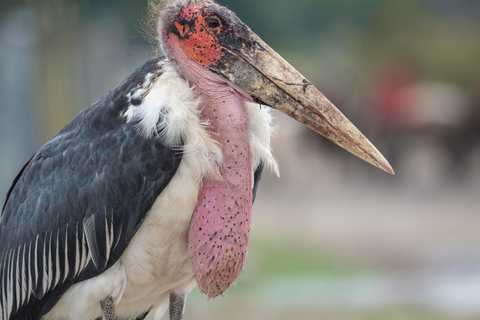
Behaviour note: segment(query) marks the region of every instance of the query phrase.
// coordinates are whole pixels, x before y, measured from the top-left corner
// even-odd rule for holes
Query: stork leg
[[[100,300],[100,304],[102,312],[102,320],[117,320],[115,314],[115,307],[114,300],[112,296],[108,296],[107,298],[101,301]]]
[[[170,320],[181,320],[183,316],[184,307],[185,295],[178,295],[172,292],[171,291],[170,295],[169,314]]]

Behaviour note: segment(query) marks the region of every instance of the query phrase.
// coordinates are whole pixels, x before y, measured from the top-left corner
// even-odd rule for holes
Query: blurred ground
[[[265,172],[255,204],[251,244],[246,266],[236,285],[220,298],[209,300],[196,290],[188,298],[185,319],[397,319],[467,320],[480,318],[480,59],[480,2],[465,0],[407,0],[403,1],[353,0],[336,1],[234,0],[225,2],[265,40],[303,73],[362,130],[390,161],[397,174],[390,176],[362,162],[282,115],[276,114],[277,133],[272,145],[281,167],[281,179]],[[147,1],[111,0],[96,1],[62,0],[14,1],[3,0],[0,4],[0,197],[1,204],[14,177],[31,155],[83,108],[105,94],[154,53],[138,31]]]

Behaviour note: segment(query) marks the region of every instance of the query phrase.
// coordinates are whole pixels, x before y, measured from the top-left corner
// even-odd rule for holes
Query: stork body
[[[82,112],[35,154],[19,174],[7,196],[0,223],[0,320],[113,319],[160,319],[169,307],[172,320],[181,319],[184,298],[196,284],[211,298],[222,294],[235,280],[241,271],[247,253],[253,200],[263,168],[267,166],[279,173],[270,149],[271,118],[266,105],[277,109],[300,121],[356,155],[389,172],[393,172],[384,158],[336,108],[302,76],[255,35],[231,12],[209,0],[176,0],[158,12],[159,42],[165,54],[148,62],[107,95]]]
[[[17,288],[6,286],[21,297],[28,297],[28,290],[37,291],[42,303],[30,296],[33,313],[40,313],[47,300],[56,305],[44,319],[96,319],[102,315],[98,302],[111,295],[117,305],[116,312],[119,319],[135,319],[150,310],[157,315],[165,311],[171,294],[186,295],[194,286],[195,282],[188,252],[187,236],[190,222],[204,179],[218,174],[217,166],[222,154],[206,125],[198,116],[201,103],[184,77],[180,75],[167,59],[161,57],[150,61],[134,73],[120,86],[79,115],[34,156],[16,184],[29,185],[30,198],[37,199],[50,192],[61,198],[58,186],[43,184],[50,179],[58,183],[55,176],[70,168],[74,176],[64,176],[65,180],[93,180],[103,178],[102,184],[108,183],[108,190],[93,181],[80,188],[90,189],[84,201],[92,201],[89,197],[104,199],[106,208],[109,201],[119,201],[125,191],[138,184],[134,179],[144,179],[136,188],[144,188],[150,178],[155,192],[149,197],[141,197],[142,204],[149,213],[133,212],[138,204],[121,204],[125,216],[120,218],[130,220],[117,222],[110,212],[102,210],[96,213],[89,203],[64,203],[60,200],[50,209],[59,222],[55,225],[51,220],[44,223],[34,220],[24,226],[32,235],[45,234],[45,237],[34,237],[21,248],[19,260],[9,263],[21,277],[32,279],[25,287]],[[270,117],[268,109],[247,103],[248,117],[255,118],[250,128],[250,143],[253,162],[251,176],[257,170],[257,181],[264,164],[277,168],[270,151]],[[99,243],[98,261],[89,252],[94,245],[86,235],[89,215],[85,211],[94,215],[97,224],[109,229],[101,240],[110,243],[109,253],[100,251],[109,247]],[[8,221],[15,205],[21,207],[22,191],[14,188],[7,203],[4,221]],[[95,162],[85,175],[77,178],[74,168],[85,160]],[[32,269],[22,265],[24,255],[27,262],[39,251],[48,257],[37,264],[31,261]],[[114,133],[119,127],[106,122],[106,116],[124,124],[122,137]],[[123,161],[142,168],[128,180],[124,174],[131,170]],[[72,259],[65,261],[57,245],[63,246]],[[9,243],[10,233],[2,229],[2,243]],[[142,153],[129,154],[127,147],[130,139],[131,146]],[[47,297],[41,297],[55,284],[62,290],[52,290]],[[79,184],[75,183],[70,191],[79,196]],[[18,300],[5,302],[16,310]],[[101,155],[94,156],[99,148],[109,148]],[[153,166],[152,178],[144,169]],[[38,166],[45,170],[27,174]],[[30,316],[18,313],[18,319],[26,319]],[[157,132],[163,132],[160,141],[155,139]],[[74,237],[73,246],[69,246],[70,235]],[[7,262],[15,257],[6,254]],[[77,147],[75,155],[67,154]],[[109,134],[121,139],[108,139]],[[85,136],[95,135],[96,130],[96,136],[86,140]],[[131,243],[121,243],[129,237]],[[119,258],[117,251],[125,250]],[[46,177],[36,176],[43,171]],[[99,237],[97,229],[92,237]],[[132,230],[122,231],[128,225]],[[76,281],[67,281],[74,275]]]

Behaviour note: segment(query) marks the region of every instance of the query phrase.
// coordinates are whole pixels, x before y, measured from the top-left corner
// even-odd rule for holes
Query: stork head
[[[210,0],[169,0],[158,13],[158,33],[161,47],[166,55],[176,63],[187,79],[198,87],[202,87],[202,79],[212,79],[226,87],[242,100],[262,104],[276,109],[299,121],[355,155],[381,169],[393,174],[393,170],[385,159],[379,152],[345,116],[305,78],[247,27],[234,13]],[[201,290],[213,297],[221,293],[236,279],[238,272],[233,276],[229,277],[226,285],[219,286],[213,294],[199,282]],[[202,277],[195,273],[197,281]],[[210,281],[205,287],[210,286]]]
[[[179,60],[181,55],[211,72],[220,76],[248,101],[254,101],[274,108],[303,123],[310,128],[360,158],[393,175],[393,170],[387,161],[380,153],[348,119],[304,77],[246,26],[232,11],[209,0],[170,0],[159,13],[158,33],[161,45],[166,55],[173,59]]]

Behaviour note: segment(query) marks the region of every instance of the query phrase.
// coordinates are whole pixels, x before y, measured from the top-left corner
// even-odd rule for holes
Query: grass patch
[[[300,239],[294,239],[278,235],[269,237],[253,234],[251,240],[249,254],[245,273],[250,272],[261,279],[296,276],[313,276],[330,277],[334,278],[339,277],[353,277],[368,274],[370,267],[357,261],[346,259],[324,249],[317,245],[309,243]]]

